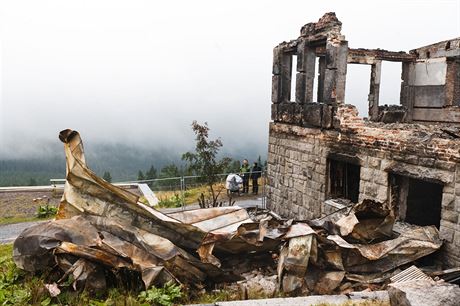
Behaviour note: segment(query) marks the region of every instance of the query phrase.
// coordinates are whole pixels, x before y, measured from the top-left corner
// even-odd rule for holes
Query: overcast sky
[[[65,128],[79,129],[85,141],[123,141],[134,145],[186,148],[190,146],[192,137],[190,126],[191,120],[208,121],[214,135],[221,136],[226,147],[251,145],[266,151],[270,113],[272,48],[280,42],[297,38],[302,25],[318,20],[325,12],[334,11],[343,24],[342,32],[349,42],[349,47],[380,48],[396,51],[405,51],[435,42],[460,36],[460,1],[234,1],[73,1],[3,0],[0,5],[1,71],[0,136],[0,156],[28,156],[30,145],[45,140],[56,141],[58,132]],[[370,66],[349,66],[346,100],[364,110],[366,106]],[[400,65],[383,63],[381,102],[396,103],[399,95]]]

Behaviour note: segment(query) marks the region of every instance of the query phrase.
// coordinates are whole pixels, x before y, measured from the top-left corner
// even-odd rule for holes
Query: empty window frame
[[[344,198],[356,203],[358,202],[359,195],[360,173],[360,166],[355,164],[349,163],[344,161],[340,161],[332,159],[328,159],[329,178],[328,198]]]
[[[422,180],[394,174],[390,176],[392,195],[392,197],[395,202],[399,219],[408,223],[422,226],[433,225],[439,228],[440,227],[442,195],[443,185],[429,181]]]

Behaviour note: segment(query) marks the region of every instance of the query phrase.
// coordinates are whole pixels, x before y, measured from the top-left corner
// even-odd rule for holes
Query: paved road
[[[38,221],[36,222],[28,222],[12,224],[4,225],[0,225],[0,244],[10,243],[14,241],[24,229],[25,229],[41,222],[47,222],[45,221]],[[236,201],[235,205],[246,208],[251,207],[262,207],[262,198],[253,199],[239,200]],[[176,211],[181,211],[183,208],[173,208],[169,209],[162,209],[161,212],[168,213]],[[186,208],[188,210],[193,209],[197,209],[200,207],[196,204],[197,205],[187,205]]]
[[[47,222],[45,221],[37,221],[33,222],[28,222],[18,223],[14,224],[0,225],[0,244],[10,243],[14,241],[24,229],[42,222]]]

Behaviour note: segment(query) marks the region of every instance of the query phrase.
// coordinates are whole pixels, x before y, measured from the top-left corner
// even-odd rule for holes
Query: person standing
[[[243,189],[242,193],[248,193],[249,191],[249,184],[250,172],[251,170],[247,159],[244,159],[240,168],[240,176],[242,177],[243,181]]]
[[[254,162],[251,172],[252,186],[252,190],[253,194],[257,195],[258,193],[258,180],[261,176],[261,172],[262,170],[260,166],[259,166],[257,162]]]

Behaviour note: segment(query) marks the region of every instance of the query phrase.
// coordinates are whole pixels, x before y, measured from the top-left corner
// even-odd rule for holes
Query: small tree
[[[221,191],[216,191],[214,187],[215,183],[217,183],[219,178],[218,175],[224,171],[230,162],[230,158],[225,157],[220,160],[217,159],[218,152],[223,145],[221,139],[209,140],[209,130],[210,130],[206,122],[201,126],[197,121],[193,121],[192,125],[192,129],[196,136],[195,140],[196,142],[195,152],[188,152],[182,155],[182,159],[186,161],[190,170],[202,177],[202,181],[208,186],[213,208],[214,207],[218,206],[218,197]],[[200,205],[203,209],[204,205],[204,196],[201,196]]]
[[[106,171],[105,173],[104,171],[103,178],[104,180],[110,183],[112,182],[112,178],[110,172]]]

